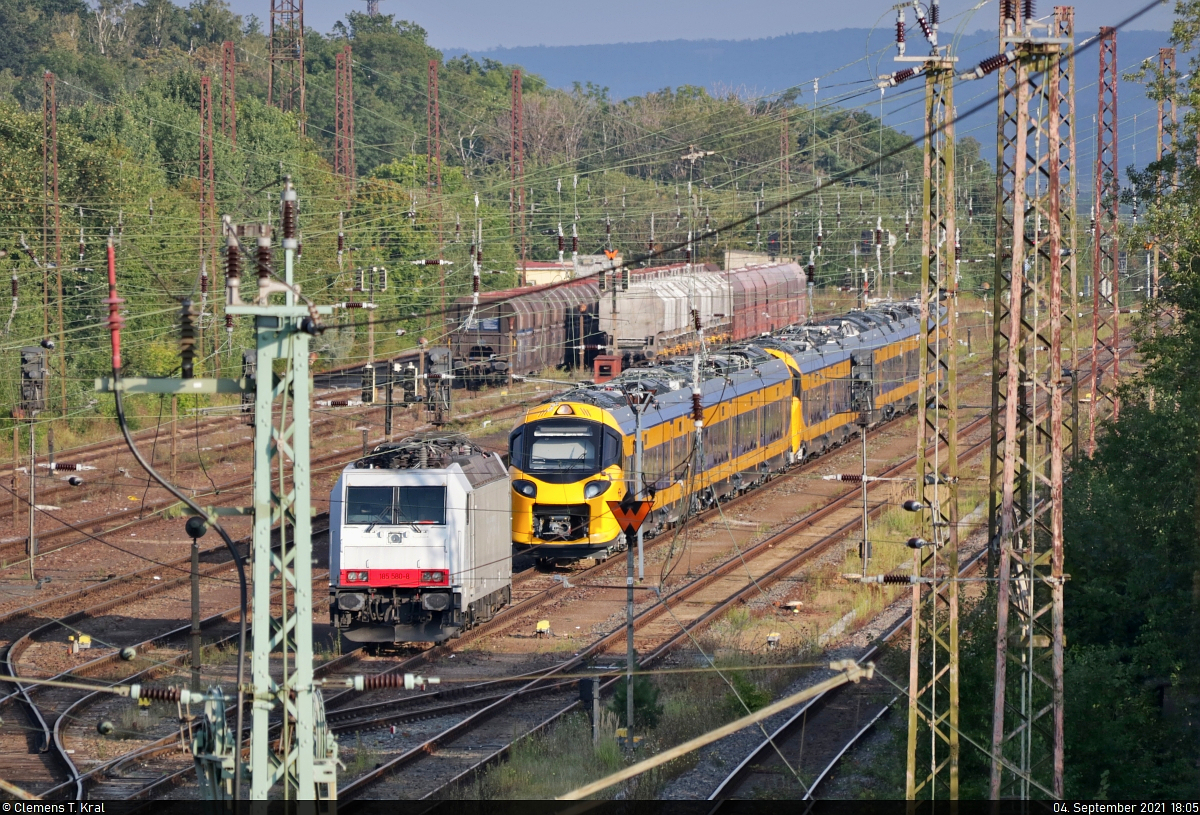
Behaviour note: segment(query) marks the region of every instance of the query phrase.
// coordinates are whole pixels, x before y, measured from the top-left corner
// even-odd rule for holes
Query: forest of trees
[[[195,0],[185,7],[166,1],[0,0],[0,139],[13,159],[0,167],[0,241],[26,301],[41,302],[44,274],[27,252],[18,251],[23,236],[40,263],[53,261],[53,231],[43,229],[43,73],[54,72],[57,103],[65,330],[74,349],[69,359],[72,405],[89,401],[90,377],[104,357],[98,342],[99,248],[111,229],[116,234],[132,324],[131,369],[154,374],[170,362],[170,345],[162,336],[175,300],[198,287],[201,254],[198,218],[200,76],[213,76],[217,212],[238,222],[269,220],[282,174],[292,175],[300,194],[304,255],[298,273],[306,291],[326,300],[345,299],[353,267],[388,265],[395,283],[377,299],[392,321],[435,309],[440,293],[433,271],[402,262],[439,254],[454,262],[446,279],[448,297],[470,291],[469,250],[476,215],[482,219],[486,287],[513,286],[521,244],[510,214],[510,86],[513,67],[464,56],[439,64],[442,189],[427,190],[427,64],[441,58],[417,23],[351,12],[328,33],[305,32],[306,117],[303,137],[296,118],[267,106],[268,50],[263,21],[234,15],[224,0]],[[792,98],[748,99],[685,86],[618,101],[595,85],[560,91],[527,74],[523,75],[527,258],[556,259],[559,231],[578,234],[581,253],[597,253],[610,244],[628,256],[683,244],[689,231],[751,217],[737,229],[719,232],[696,248],[700,260],[719,262],[727,249],[762,249],[783,230],[782,247],[806,263],[820,223],[825,241],[817,263],[818,283],[845,286],[877,261],[860,237],[879,222],[898,237],[893,263],[899,283],[915,282],[919,228],[906,240],[905,222],[920,223],[920,151],[907,151],[793,206],[788,219],[780,212],[752,218],[784,195],[780,135],[787,116],[790,171],[786,187],[792,194],[907,142],[908,138],[851,106],[805,109]],[[335,57],[347,44],[352,48],[357,186],[350,201],[333,173]],[[220,132],[221,44],[235,42],[237,61],[237,149]],[[961,198],[986,199],[989,177],[974,140],[961,141],[958,160],[976,187],[960,183]],[[346,363],[363,354],[363,332],[348,324],[326,338],[321,363]],[[36,340],[57,324],[56,289],[48,323],[39,310],[20,309],[9,339]],[[209,324],[205,365],[232,363],[244,338],[239,332],[230,342]],[[985,218],[962,226],[965,250],[983,258],[991,242]],[[338,265],[335,239],[341,219],[350,250]],[[714,154],[694,164],[681,158],[694,146]],[[967,266],[973,281],[983,280],[984,266]],[[79,262],[76,246],[81,229],[87,250]],[[380,351],[412,339],[391,337]],[[678,249],[658,262],[683,259]],[[429,328],[429,317],[407,326]]]

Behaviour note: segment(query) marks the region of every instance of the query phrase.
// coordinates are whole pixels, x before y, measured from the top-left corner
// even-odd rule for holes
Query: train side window
[[[621,435],[611,428],[605,427],[603,431],[603,445],[601,467],[602,469],[621,463],[623,443],[623,439]]]
[[[514,430],[510,436],[509,445],[510,461],[510,465],[517,469],[521,470],[525,470],[524,429],[523,425]]]

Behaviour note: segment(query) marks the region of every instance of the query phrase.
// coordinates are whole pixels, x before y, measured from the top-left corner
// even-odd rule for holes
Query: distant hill
[[[678,40],[604,45],[516,47],[469,52],[477,59],[488,58],[520,66],[547,79],[552,86],[568,89],[576,82],[607,87],[615,100],[666,88],[692,84],[713,91],[734,90],[743,95],[774,95],[795,87],[805,105],[812,101],[812,78],[819,77],[818,101],[828,101],[836,95],[858,91],[857,97],[842,104],[866,104],[868,111],[878,112],[878,95],[869,82],[877,74],[896,70],[893,46],[866,59],[867,40],[878,50],[886,47],[892,36],[890,30],[845,29],[836,31],[790,34],[755,40]],[[1138,84],[1122,81],[1119,93],[1122,124],[1120,158],[1122,166],[1132,164],[1135,150],[1139,166],[1153,156],[1154,109]],[[1091,123],[1096,110],[1097,50],[1093,47],[1082,51],[1077,60],[1077,93],[1079,160],[1089,160],[1094,139]],[[1135,68],[1143,58],[1157,59],[1158,48],[1167,45],[1168,33],[1161,31],[1122,31],[1118,41],[1119,66],[1124,73]],[[966,68],[998,51],[994,32],[980,31],[962,36],[956,52]],[[995,94],[995,83],[990,79],[958,86],[956,100],[961,113],[981,104]],[[884,105],[888,123],[910,133],[915,129],[904,124],[920,114],[908,98]],[[964,121],[961,129],[987,143],[996,117],[987,107]],[[918,53],[918,35],[909,37],[909,53]],[[447,58],[467,53],[464,49],[443,49]],[[907,86],[888,91],[887,97],[896,97]],[[1136,133],[1132,121],[1137,114]]]

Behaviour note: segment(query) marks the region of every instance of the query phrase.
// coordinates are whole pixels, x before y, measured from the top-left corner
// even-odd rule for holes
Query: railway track
[[[541,719],[556,693],[546,687],[559,675],[584,667],[590,658],[601,655],[625,638],[621,626],[545,673],[428,738],[409,747],[371,771],[349,782],[339,790],[339,798],[376,797],[435,797],[453,785],[471,779],[485,767],[502,758],[516,739],[506,739],[493,750],[488,747],[496,733],[521,733],[527,736],[544,730],[580,706],[568,691],[559,694],[564,706],[552,716]],[[732,557],[700,578],[664,596],[637,614],[635,621],[638,653],[649,653],[637,663],[642,669],[653,665],[731,607],[769,589],[774,584],[796,573],[858,529],[861,517],[853,506],[859,491],[847,490],[833,501]],[[819,530],[819,539],[794,551],[784,544],[828,520],[834,528]],[[985,434],[960,452],[960,461],[968,461],[990,448],[990,440]],[[986,413],[960,429],[961,440],[991,428]],[[883,471],[882,477],[893,478],[915,465],[915,455]],[[750,562],[755,562],[757,576],[746,580],[737,573],[750,570]],[[602,684],[602,692],[623,679],[614,676]],[[528,699],[537,692],[542,703],[530,706]],[[885,508],[878,503],[869,510],[873,515]],[[402,781],[388,777],[404,772]]]
[[[620,625],[566,659],[441,731],[403,750],[400,754],[340,788],[339,798],[406,796],[428,798],[469,777],[503,755],[514,740],[506,736],[499,744],[493,744],[496,733],[525,735],[542,730],[578,707],[575,685],[560,689],[550,687],[560,675],[586,669],[587,663],[624,643],[625,627]],[[675,647],[724,613],[732,605],[807,566],[856,529],[861,517],[855,505],[859,492],[854,489],[843,491],[836,499],[732,557],[709,572],[664,595],[635,614],[635,634],[638,653],[648,654],[638,661],[641,669],[659,662]],[[817,540],[793,551],[781,544],[818,528],[826,522],[833,522],[833,529],[819,531]],[[915,464],[915,456],[885,470],[884,477],[894,477]],[[768,561],[755,579],[747,582],[740,574],[751,563],[758,565]],[[987,417],[980,417],[960,431],[965,435],[987,428]],[[613,676],[602,684],[602,692],[624,678]],[[560,711],[546,719],[545,713],[556,702],[561,703]],[[972,447],[975,455],[989,444],[985,438]],[[877,512],[884,508],[878,503],[872,509]],[[390,777],[403,772],[402,780]]]
[[[343,790],[347,796],[357,796],[385,777],[390,771],[421,762],[424,756],[453,754],[462,739],[479,742],[457,756],[459,766],[444,766],[429,776],[435,781],[440,777],[443,783],[434,786],[429,794],[471,774],[502,755],[511,741],[512,721],[496,714],[501,710],[511,710],[510,716],[524,717],[522,721],[542,714],[549,704],[560,697],[566,704],[574,694],[574,684],[553,678],[566,671],[568,665],[578,666],[581,660],[602,653],[606,643],[624,633],[619,629],[583,651],[573,659],[546,672],[501,680],[486,687],[482,685],[467,697],[449,701],[445,693],[430,694],[429,704],[422,707],[422,701],[386,702],[362,704],[339,711],[338,695],[329,698],[331,721],[338,719],[335,728],[340,732],[362,732],[367,729],[415,722],[438,723],[441,719],[461,717],[463,712],[470,712],[469,716],[405,752],[373,773],[352,782]],[[555,581],[553,575],[535,575],[519,579],[514,586],[514,594],[519,593],[522,582],[529,582],[529,599],[551,597],[565,590],[565,581]],[[410,669],[421,662],[450,654],[452,647],[441,647],[380,669],[388,672]],[[643,665],[651,664],[685,636],[683,631],[651,641],[652,654],[642,661]],[[716,578],[710,575],[664,598],[666,603],[684,603],[704,586],[711,584]],[[326,664],[322,670],[327,672],[353,664],[361,674],[368,663],[360,654],[352,654]],[[855,511],[853,521],[825,536],[829,545],[857,526],[858,516]],[[518,602],[498,616],[497,623],[517,625],[518,621],[505,621],[504,617],[516,617],[518,610],[526,610],[526,602]],[[727,603],[696,619],[689,625],[700,628],[736,599],[730,599]],[[576,706],[572,702],[558,714],[538,724],[531,732],[548,725]],[[160,777],[143,786],[140,793],[162,789],[165,777]],[[495,628],[491,626],[470,633],[463,639],[468,642],[476,636],[496,634]],[[731,560],[721,567],[725,574],[741,565],[742,557],[735,562]],[[602,564],[590,570],[571,575],[570,580],[601,570]],[[840,500],[857,498],[858,490],[847,490]],[[503,686],[522,681],[519,688],[502,693]],[[646,611],[653,611],[653,607],[639,614],[639,625],[647,624]],[[119,760],[128,764],[137,761],[135,753]],[[978,429],[985,419],[980,419],[963,429]],[[497,746],[495,750],[471,763],[490,746]],[[754,551],[760,551],[765,541],[744,553],[744,557]],[[735,506],[736,502],[723,504],[722,510],[728,511]],[[811,513],[807,518],[810,526],[815,523]],[[509,727],[502,740],[498,734]],[[170,752],[171,747],[159,746],[165,752]],[[500,740],[494,745],[489,740],[494,738]],[[810,552],[805,561],[816,556]],[[747,497],[755,497],[756,493],[749,493]],[[715,515],[720,510],[713,510],[710,515]],[[792,527],[784,532],[796,532]]]
[[[173,622],[172,608],[188,608],[187,599],[165,596],[190,584],[190,558],[175,561],[176,574],[156,581],[151,573],[165,571],[157,565],[99,584],[15,610],[0,618],[0,636],[8,641],[0,653],[7,676],[22,677],[21,662],[31,662],[54,679],[89,677],[116,682],[147,681],[186,662],[189,655],[172,644],[190,634],[190,623],[162,630]],[[43,774],[26,775],[33,790],[45,788],[76,799],[82,794],[78,773],[63,742],[62,722],[77,718],[81,710],[108,697],[17,681],[4,684],[13,690],[0,698],[0,710],[16,705],[26,721],[25,750],[9,737],[2,752],[12,755],[32,751]],[[201,630],[219,643],[229,640],[239,608],[235,606],[201,620]],[[74,655],[64,658],[67,632],[93,635],[95,644],[108,652],[80,663]],[[209,578],[233,569],[227,550],[220,548],[206,551],[201,576]],[[236,599],[236,581],[214,586],[210,578],[204,584],[208,604]],[[149,666],[131,674],[125,667],[122,650],[132,647],[139,665],[149,661]],[[84,598],[92,603],[84,609],[75,605]],[[60,617],[49,616],[58,609],[70,609]],[[328,577],[325,572],[316,579],[319,588]],[[328,526],[314,529],[315,536],[327,532]],[[117,608],[123,613],[116,618],[110,615]]]
[[[781,779],[792,780],[791,770],[784,766],[780,755],[794,757],[796,764],[792,769],[812,779],[800,789],[804,801],[814,799],[819,789],[845,755],[868,734],[899,699],[903,696],[877,676],[873,681],[841,686],[815,697],[802,705],[782,724],[777,727],[734,768],[707,798],[713,801],[770,796],[781,791]],[[853,659],[859,664],[876,659],[891,642],[909,629],[912,614],[909,610],[877,640]],[[978,571],[986,560],[987,551],[984,545],[966,559],[960,570],[960,577],[967,577]],[[838,734],[833,738],[820,738],[822,733]]]
[[[514,596],[519,601],[504,610],[487,626],[467,633],[462,640],[442,645],[391,664],[366,658],[359,650],[327,663],[318,670],[322,676],[355,673],[388,673],[412,670],[422,663],[446,657],[480,636],[497,636],[522,625],[521,617],[529,614],[533,599],[541,603],[550,602],[570,586],[560,575],[548,575],[528,571],[515,574]],[[361,703],[354,707],[363,714],[350,724],[336,729],[343,732],[357,732],[377,728],[370,717],[373,705],[379,707],[378,720],[388,721],[384,713],[394,702],[385,701]],[[422,709],[402,715],[407,719],[428,721],[432,716],[449,716],[453,710],[462,710],[467,703],[461,701],[442,705],[431,705],[429,710]],[[326,703],[331,720],[339,717],[338,708],[349,699],[349,694],[342,692],[328,697]],[[719,512],[734,509],[741,502],[756,497],[757,493],[751,492],[703,515],[701,519],[715,517]],[[569,575],[569,581],[600,573],[605,567],[603,563],[587,570]],[[880,426],[870,431],[873,437],[894,427],[894,423]],[[181,782],[190,770],[183,768],[170,780],[174,783]],[[805,466],[777,479],[773,483],[781,483],[790,476],[809,469]],[[401,706],[408,709],[414,703],[406,702]],[[508,695],[491,700],[498,703]],[[446,667],[443,659],[438,668]],[[445,691],[439,693],[439,698],[444,698]],[[547,693],[539,687],[537,693]],[[526,689],[522,695],[534,692]],[[659,544],[651,541],[651,547]]]
[[[513,588],[514,603],[500,611],[488,624],[465,632],[461,638],[399,659],[368,657],[361,648],[330,660],[317,668],[317,676],[325,678],[342,678],[356,674],[375,675],[401,673],[414,670],[429,662],[437,662],[443,667],[451,655],[481,638],[499,635],[521,625],[521,618],[537,611],[539,606],[552,602],[571,588],[570,581],[599,574],[614,567],[614,561],[565,575],[541,573],[531,568],[515,571]],[[418,697],[388,698],[385,692],[358,694],[348,691],[338,691],[326,696],[327,717],[337,732],[352,733],[379,729],[398,722],[430,720],[499,701],[507,696],[494,693],[465,700],[450,687],[442,686],[440,690]],[[190,756],[180,757],[180,766],[168,775],[155,778],[131,797],[145,797],[175,788],[188,780],[191,770]],[[526,672],[517,676],[494,680],[485,687],[496,688],[532,679],[538,672]],[[752,491],[722,506],[727,510],[758,495]],[[172,751],[169,738],[151,747],[155,751]],[[698,520],[715,518],[720,510],[713,509],[699,516]],[[871,430],[872,437],[886,431],[892,426],[884,425]],[[651,548],[665,543],[665,535],[648,542]],[[793,475],[818,464],[818,459],[788,474]],[[551,690],[563,693],[573,692],[560,683]],[[539,688],[524,693],[542,695],[552,692]],[[771,483],[783,483],[786,474]],[[341,707],[354,703],[345,714]]]
[[[812,800],[840,762],[878,723],[904,695],[878,678],[871,682],[840,686],[808,701],[750,751],[707,797],[714,801],[777,795],[781,790],[790,798],[795,791],[801,793],[804,800]],[[853,658],[859,664],[877,658],[898,635],[910,629],[912,613],[909,609],[881,637]],[[967,577],[977,573],[986,561],[987,546],[980,546],[964,560],[959,577]],[[980,520],[973,523],[962,539],[967,542],[985,523]],[[787,767],[782,756],[796,757],[796,767]],[[800,784],[798,790],[791,786],[794,777]],[[802,774],[811,779],[806,785],[800,778]]]
[[[76,521],[66,521],[56,512],[43,511],[43,515],[58,521],[59,527],[37,532],[40,556],[120,530],[132,530],[160,520],[159,514],[177,505],[178,501],[153,484],[158,496],[130,508]],[[314,473],[340,468],[350,459],[361,454],[361,443],[356,443],[312,458],[311,463]],[[26,540],[23,536],[0,540],[0,561],[12,567],[26,561]],[[194,493],[202,498],[248,489],[252,483],[252,475],[246,475]],[[523,408],[523,401],[457,416],[457,421],[469,421],[484,417],[499,417]],[[346,420],[347,415],[339,415],[315,421],[313,426]],[[223,447],[222,452],[241,446],[249,446],[252,442],[240,441]],[[381,437],[368,441],[369,446],[383,443],[387,439]],[[20,496],[19,501],[28,507],[25,498]],[[400,432],[416,432],[420,427]],[[45,494],[39,492],[39,499],[46,498]]]

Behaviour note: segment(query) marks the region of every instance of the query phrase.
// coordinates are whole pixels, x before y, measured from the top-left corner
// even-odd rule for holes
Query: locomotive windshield
[[[391,525],[415,523],[445,525],[445,488],[440,486],[369,487],[347,487],[346,496],[346,525],[365,525],[380,524]]]
[[[510,459],[514,467],[535,475],[550,483],[566,483],[579,480],[614,464],[621,463],[621,437],[617,432],[598,423],[575,419],[547,419],[519,427],[510,438]]]

